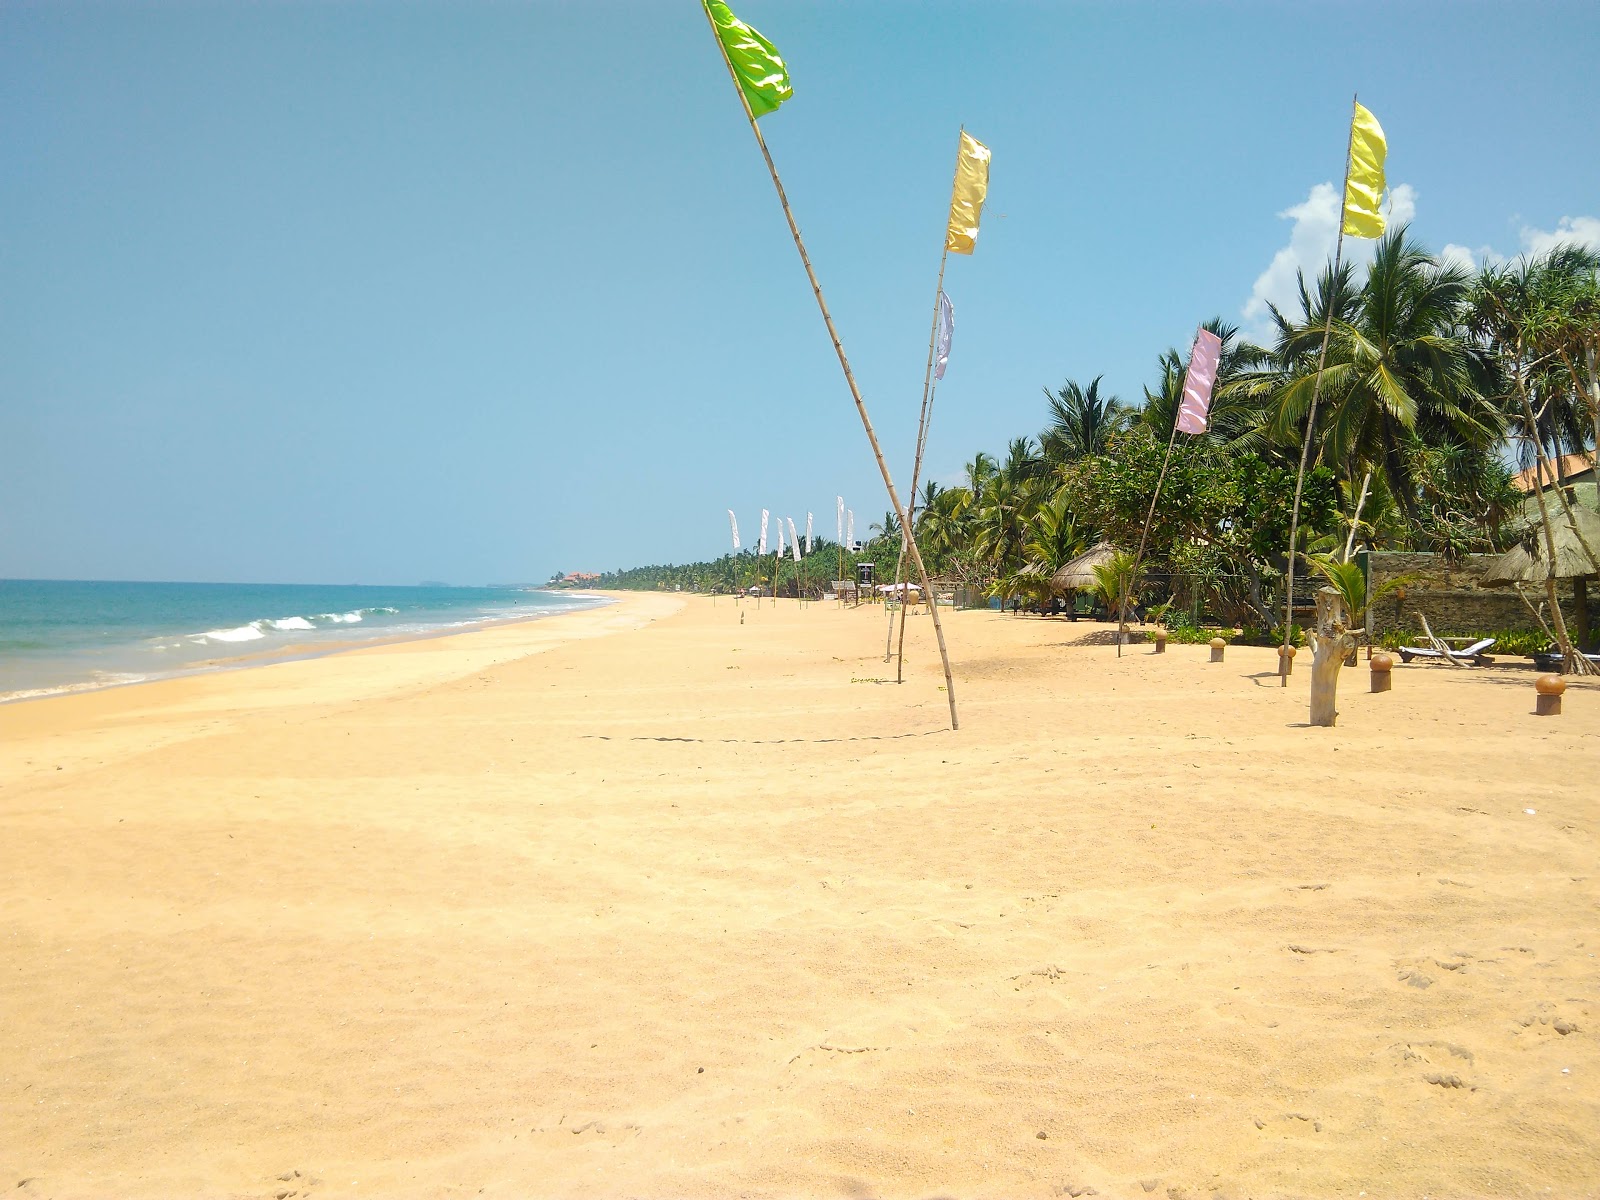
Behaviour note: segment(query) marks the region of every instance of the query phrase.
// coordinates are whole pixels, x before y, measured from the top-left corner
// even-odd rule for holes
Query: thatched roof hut
[[[1575,579],[1600,575],[1600,562],[1592,561],[1582,542],[1600,554],[1600,515],[1586,508],[1574,506],[1572,511],[1577,527],[1577,533],[1562,511],[1551,512],[1551,524],[1556,553],[1555,577],[1559,579]],[[1549,572],[1543,522],[1536,520],[1527,526],[1517,544],[1498,558],[1479,581],[1479,587],[1500,587],[1523,583],[1541,584],[1545,581]]]
[[[1093,589],[1097,584],[1094,568],[1109,562],[1118,551],[1112,543],[1102,541],[1089,550],[1066,563],[1055,572],[1051,579],[1051,589],[1059,594],[1079,590]]]

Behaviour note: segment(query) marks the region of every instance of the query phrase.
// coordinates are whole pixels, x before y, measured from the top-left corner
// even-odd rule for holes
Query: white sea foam
[[[280,631],[293,630],[311,630],[316,627],[307,618],[298,616],[267,621],[272,628]]]
[[[262,639],[266,636],[260,625],[264,623],[258,621],[247,625],[226,629],[208,631],[200,636],[205,640],[228,643],[237,643]]]
[[[0,693],[0,704],[18,701],[73,694],[129,684],[142,682],[151,677],[142,674],[96,671],[92,680],[45,687],[24,689]]]
[[[337,624],[350,624],[362,622],[363,617],[363,609],[340,614],[336,613],[321,613],[317,619]]]

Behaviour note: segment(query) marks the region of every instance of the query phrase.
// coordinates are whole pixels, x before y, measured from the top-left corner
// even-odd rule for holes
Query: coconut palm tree
[[[1039,505],[1028,524],[1027,535],[1023,550],[1027,570],[1047,580],[1054,576],[1058,569],[1087,549],[1089,542],[1069,506],[1069,495],[1065,489],[1058,489],[1055,494]]]
[[[1267,413],[1259,397],[1239,382],[1250,378],[1251,373],[1271,363],[1271,351],[1239,339],[1239,328],[1215,316],[1201,326],[1221,339],[1222,349],[1208,413],[1208,428],[1203,437],[1211,443],[1235,450],[1260,450]],[[1169,348],[1159,359],[1160,378],[1155,387],[1144,388],[1145,401],[1136,421],[1149,427],[1161,442],[1170,438],[1181,405],[1188,360],[1176,349]]]
[[[1069,378],[1056,394],[1044,389],[1050,412],[1050,422],[1040,435],[1039,440],[1043,459],[1052,466],[1066,464],[1104,453],[1113,435],[1129,426],[1134,411],[1114,395],[1101,396],[1100,386],[1103,376],[1098,376],[1085,388]]]
[[[1270,401],[1269,437],[1280,446],[1299,446],[1314,388],[1325,326],[1329,331],[1317,428],[1310,433],[1317,459],[1351,482],[1369,468],[1382,474],[1392,496],[1413,523],[1421,517],[1417,483],[1406,447],[1413,432],[1429,445],[1458,445],[1489,454],[1506,428],[1503,414],[1486,398],[1493,390],[1493,364],[1468,338],[1459,320],[1473,283],[1469,271],[1435,261],[1401,226],[1381,238],[1365,282],[1357,289],[1351,267],[1321,273],[1313,296],[1300,278],[1300,313],[1292,320],[1273,307],[1277,336],[1272,369],[1240,382],[1242,391]]]

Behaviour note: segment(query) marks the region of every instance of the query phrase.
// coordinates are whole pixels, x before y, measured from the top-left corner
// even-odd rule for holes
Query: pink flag
[[[1220,359],[1221,341],[1216,335],[1202,328],[1198,330],[1191,352],[1176,428],[1185,433],[1193,435],[1206,432],[1209,406]]]

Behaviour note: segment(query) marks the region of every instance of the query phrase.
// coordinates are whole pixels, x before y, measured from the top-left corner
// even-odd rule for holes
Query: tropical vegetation
[[[955,481],[927,483],[916,497],[913,528],[931,573],[1002,599],[1046,597],[1058,569],[1102,540],[1140,557],[1138,601],[1161,605],[1170,625],[1271,629],[1281,612],[1291,505],[1302,443],[1309,436],[1309,464],[1300,510],[1301,552],[1325,556],[1296,574],[1348,582],[1343,564],[1360,548],[1435,551],[1451,556],[1504,550],[1523,507],[1513,468],[1542,463],[1559,479],[1565,454],[1591,452],[1600,433],[1600,254],[1572,245],[1475,273],[1436,258],[1402,226],[1380,238],[1369,267],[1326,268],[1314,280],[1301,277],[1294,304],[1270,310],[1269,336],[1256,345],[1221,319],[1205,323],[1223,345],[1207,433],[1173,437],[1186,360],[1175,347],[1157,354],[1150,383],[1134,403],[1108,392],[1101,377],[1046,388],[1042,429],[1013,438],[1000,455],[977,451]],[[602,587],[671,586],[718,591],[770,582],[773,559],[757,562],[748,552],[686,567],[643,568],[603,576]],[[800,564],[778,563],[778,589],[816,592],[858,560],[871,558],[881,579],[892,575],[901,545],[897,520],[887,513],[860,555],[841,554],[831,543]],[[1320,362],[1322,375],[1314,428],[1305,429]],[[1162,501],[1150,510],[1159,478]]]

